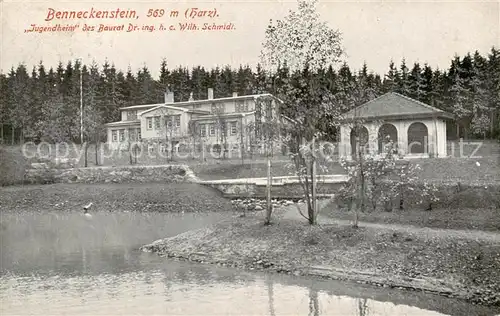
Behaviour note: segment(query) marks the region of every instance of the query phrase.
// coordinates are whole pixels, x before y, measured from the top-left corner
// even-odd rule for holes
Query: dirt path
[[[467,230],[445,229],[422,227],[409,225],[374,223],[360,221],[359,226],[375,228],[376,229],[386,229],[403,232],[416,234],[430,238],[444,238],[465,239],[479,241],[484,241],[496,243],[500,243],[500,233],[476,230]],[[327,209],[322,209],[328,204],[329,200],[320,200],[318,203],[318,207],[320,211],[318,218],[318,223],[321,225],[325,225],[334,224],[347,226],[352,225],[352,221],[348,220],[338,219],[333,218],[326,214]],[[282,218],[305,221],[305,220],[299,213],[295,205],[290,205],[277,210],[276,214]],[[306,207],[304,203],[300,207],[303,214],[306,214]]]

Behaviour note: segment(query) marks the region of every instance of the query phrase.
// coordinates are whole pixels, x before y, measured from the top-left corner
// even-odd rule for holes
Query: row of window
[[[153,129],[158,130],[163,129],[161,122],[161,116],[155,116],[153,117],[147,117],[146,120],[146,126],[148,130],[152,130]],[[168,129],[169,128],[173,127],[176,128],[181,126],[181,124],[180,115],[175,115],[171,116],[165,116],[165,121]]]
[[[124,142],[125,140],[125,129],[119,129],[115,130],[112,130],[112,142]],[[129,138],[132,141],[140,141],[141,139],[141,129],[139,128],[136,128],[128,130]]]
[[[249,110],[249,103],[244,101],[237,101],[235,105],[235,112],[248,112]]]
[[[131,121],[136,120],[137,118],[138,111],[127,111],[126,114],[126,120]]]
[[[209,136],[215,136],[216,132],[216,124],[212,123],[208,123],[210,124],[201,124],[199,125],[200,129],[200,136],[205,137],[207,136],[207,130]],[[237,133],[237,123],[238,122],[235,121],[231,122],[227,122],[227,130],[231,136],[236,135]]]

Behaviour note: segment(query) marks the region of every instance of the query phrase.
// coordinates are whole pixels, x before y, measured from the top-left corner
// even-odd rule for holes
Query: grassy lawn
[[[448,149],[449,158],[429,159],[412,159],[411,163],[419,163],[422,167],[421,179],[434,180],[471,182],[491,181],[500,180],[500,143],[492,141],[482,142],[465,142],[461,145],[457,142],[448,142]],[[251,158],[247,157],[242,161],[237,154],[225,159],[214,159],[208,155],[203,160],[200,154],[196,160],[190,157],[182,158],[178,157],[173,161],[157,153],[143,153],[136,163],[143,165],[157,165],[175,163],[188,164],[201,179],[221,179],[247,177],[267,177],[266,160],[262,155],[255,155]],[[10,159],[4,156],[6,151],[9,155],[11,161],[9,166],[4,166],[3,169],[9,169],[12,178],[20,177],[23,173],[23,169],[36,159],[23,159],[20,146],[9,146],[3,148],[4,154],[0,153],[0,168],[2,162]],[[103,151],[98,154],[100,165],[115,166],[130,165],[129,152],[116,151],[112,153]],[[284,176],[289,175],[294,171],[294,167],[285,167],[290,163],[290,158],[276,153],[272,165],[272,176]],[[337,174],[345,172],[336,161],[321,165],[318,169],[319,173]],[[56,147],[49,148],[45,146],[40,148],[30,147],[28,153],[33,154],[38,151],[41,156],[54,159],[56,155]],[[69,148],[68,157],[83,157],[80,148],[76,145]],[[95,148],[91,147],[88,153],[88,166],[95,166]],[[80,159],[78,164],[81,168],[84,164],[84,159]],[[66,152],[59,147],[59,155]],[[469,158],[473,154],[478,158]],[[16,168],[20,172],[13,172]]]

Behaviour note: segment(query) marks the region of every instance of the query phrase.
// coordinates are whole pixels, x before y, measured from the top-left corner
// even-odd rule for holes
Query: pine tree
[[[434,106],[435,101],[432,94],[433,90],[433,72],[431,67],[427,64],[425,64],[424,67],[422,74],[422,85],[423,95],[420,100],[424,103]]]
[[[19,142],[24,143],[24,135],[29,122],[26,113],[29,112],[29,108],[30,102],[28,93],[30,89],[30,79],[25,64],[20,64],[14,72],[13,67],[10,74],[10,84],[11,82],[10,90],[12,94],[10,99],[11,103],[10,111],[9,115],[12,129],[12,143],[15,143],[15,131],[19,130]]]
[[[236,78],[236,75],[233,75],[233,71],[231,70],[230,66],[225,66],[222,70],[220,77],[220,91],[218,92],[218,96],[221,97],[230,97],[235,90],[236,92],[236,81],[232,78]]]
[[[190,94],[192,90],[190,86],[189,70],[183,67],[179,66],[171,72],[170,78],[171,88],[175,92],[174,95],[175,102],[179,102],[188,101]]]
[[[406,64],[406,60],[403,58],[401,63],[399,75],[396,82],[397,84],[397,92],[403,95],[408,96],[409,96],[411,92],[410,91],[409,74],[409,70]]]
[[[210,71],[209,82],[209,87],[214,89],[214,96],[215,98],[219,98],[224,92],[224,88],[221,81],[221,71],[219,67],[218,66],[216,67]]]
[[[47,95],[46,99],[41,106],[41,116],[40,123],[37,129],[38,129],[41,135],[41,140],[49,142],[66,142],[71,141],[67,126],[69,124],[67,120],[68,118],[63,111],[60,110],[64,108],[64,101],[60,85],[62,82],[63,73],[61,73],[62,68],[62,64],[59,64],[57,73],[50,67],[47,77],[47,89],[46,91]]]
[[[327,70],[325,75],[328,83],[328,90],[334,95],[338,92],[337,81],[337,74],[331,65],[330,65]]]
[[[142,96],[139,95],[138,83],[130,67],[130,65],[127,70],[127,72],[122,88],[124,93],[126,106],[130,106],[142,104]]]
[[[487,86],[487,72],[486,68],[487,66],[486,59],[481,56],[477,50],[473,57],[471,84],[471,100],[473,112],[473,116],[471,124],[471,128],[475,135],[486,137],[486,134],[491,127],[490,123],[491,111],[489,107],[490,103],[488,99]]]
[[[399,73],[393,61],[391,60],[390,62],[389,69],[388,73],[384,76],[383,85],[383,91],[384,93],[389,92],[393,92],[397,91],[397,85],[399,81]]]
[[[102,72],[99,79],[99,93],[102,97],[102,102],[100,102],[100,112],[102,112],[103,118],[105,122],[111,122],[116,121],[120,119],[120,113],[119,108],[125,106],[126,101],[123,93],[118,87],[118,83],[117,72],[114,64],[110,65],[107,60],[103,65]]]
[[[25,133],[25,137],[31,140],[37,140],[40,136],[39,132],[37,129],[40,123],[39,121],[41,113],[41,105],[44,100],[42,91],[43,87],[41,86],[42,80],[38,76],[38,70],[33,66],[31,77],[29,80],[29,89],[26,93],[28,94],[29,101],[28,110],[26,114],[27,118]]]
[[[166,58],[163,58],[160,65],[160,71],[159,78],[157,82],[157,93],[156,91],[157,99],[156,103],[163,103],[164,101],[164,93],[166,92],[171,80],[170,76],[170,72]]]
[[[451,107],[447,107],[446,88],[446,83],[447,77],[446,73],[441,73],[440,69],[436,69],[432,74],[431,83],[430,85],[431,89],[427,95],[429,100],[429,104],[443,110],[447,111],[452,112]]]
[[[492,47],[488,57],[486,73],[487,71],[487,87],[489,107],[491,110],[490,118],[491,124],[490,130],[493,138],[495,135],[500,138],[500,49]]]
[[[353,96],[356,105],[360,105],[369,101],[375,98],[376,94],[375,88],[373,80],[373,75],[370,79],[368,72],[368,67],[365,61],[362,68],[358,73],[358,74],[353,92],[355,95]]]
[[[67,64],[63,74],[63,78],[60,87],[63,99],[63,106],[60,110],[66,116],[62,122],[63,126],[67,131],[67,133],[72,141],[80,140],[80,72],[79,68],[81,67],[80,61],[76,61],[74,65],[70,60]]]
[[[0,72],[0,145],[6,143],[6,136],[5,131],[6,125],[8,121],[8,109],[9,89],[9,85],[7,76],[3,73]]]
[[[345,62],[340,68],[337,78],[337,85],[338,92],[335,96],[336,101],[339,105],[342,110],[346,111],[352,109],[356,104],[356,100],[354,92],[356,88],[356,81],[354,76],[353,76],[349,67]]]
[[[88,167],[88,149],[90,143],[94,143],[97,151],[97,148],[104,129],[103,127],[105,112],[106,111],[102,105],[103,103],[105,90],[103,91],[102,86],[103,84],[101,75],[97,63],[93,62],[90,66],[89,72],[84,71],[85,87],[83,96],[84,98],[83,119],[84,149],[84,166]]]
[[[463,127],[465,132],[465,136],[468,137],[468,129],[473,115],[473,111],[469,99],[470,92],[466,82],[463,68],[458,55],[453,61],[448,75],[451,82],[450,90],[450,99],[453,112],[457,118],[458,125]],[[458,129],[457,131],[457,136],[460,134]]]
[[[138,98],[139,104],[154,104],[158,99],[156,95],[157,90],[155,86],[155,81],[154,81],[148,68],[145,64],[137,73],[137,91],[139,96]]]
[[[408,77],[408,84],[409,88],[408,95],[409,96],[419,101],[424,101],[426,98],[426,88],[424,83],[424,79],[422,75],[422,71],[419,63],[415,63]]]
[[[192,67],[190,78],[190,82],[189,86],[191,87],[191,91],[195,100],[202,100],[207,98],[208,75],[204,68],[200,66]]]
[[[260,63],[258,63],[256,68],[255,81],[253,93],[256,94],[260,94],[268,92],[266,84],[267,80],[267,76],[265,72]]]
[[[250,67],[247,65],[244,67],[240,65],[236,74],[235,83],[236,89],[235,93],[236,92],[240,95],[245,95],[252,94],[253,92],[254,86],[253,73]]]

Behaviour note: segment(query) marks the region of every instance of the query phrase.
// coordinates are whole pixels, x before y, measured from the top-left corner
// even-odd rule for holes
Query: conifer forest
[[[241,95],[269,93],[279,96],[280,88],[301,76],[302,72],[291,73],[284,64],[273,77],[268,76],[259,64],[255,69],[245,64],[235,68],[227,66],[208,69],[201,66],[169,68],[168,60],[164,59],[159,66],[159,76],[155,79],[146,65],[137,71],[117,69],[110,60],[101,65],[94,63],[85,66],[77,60],[59,63],[55,69],[46,67],[42,61],[37,65],[20,64],[11,68],[7,73],[0,73],[0,142],[7,144],[18,144],[26,141],[69,142],[80,142],[80,100],[83,104],[85,125],[95,130],[84,132],[92,135],[106,123],[120,120],[119,107],[143,104],[164,103],[164,91],[169,87],[175,93],[175,102],[187,101],[192,92],[194,100],[207,99],[207,88],[214,88],[214,98],[230,97],[234,91]],[[500,134],[500,49],[493,47],[486,55],[475,52],[453,57],[447,69],[436,69],[426,64],[412,63],[406,60],[391,61],[385,74],[378,74],[371,71],[366,63],[358,70],[353,70],[345,63],[336,69],[331,67],[320,70],[313,74],[324,88],[329,90],[335,98],[335,106],[347,110],[391,91],[396,92],[449,112],[455,115],[456,121],[451,137],[478,138],[498,138]],[[294,109],[285,105],[283,111],[289,117],[294,117]],[[101,134],[104,141],[106,133]]]

